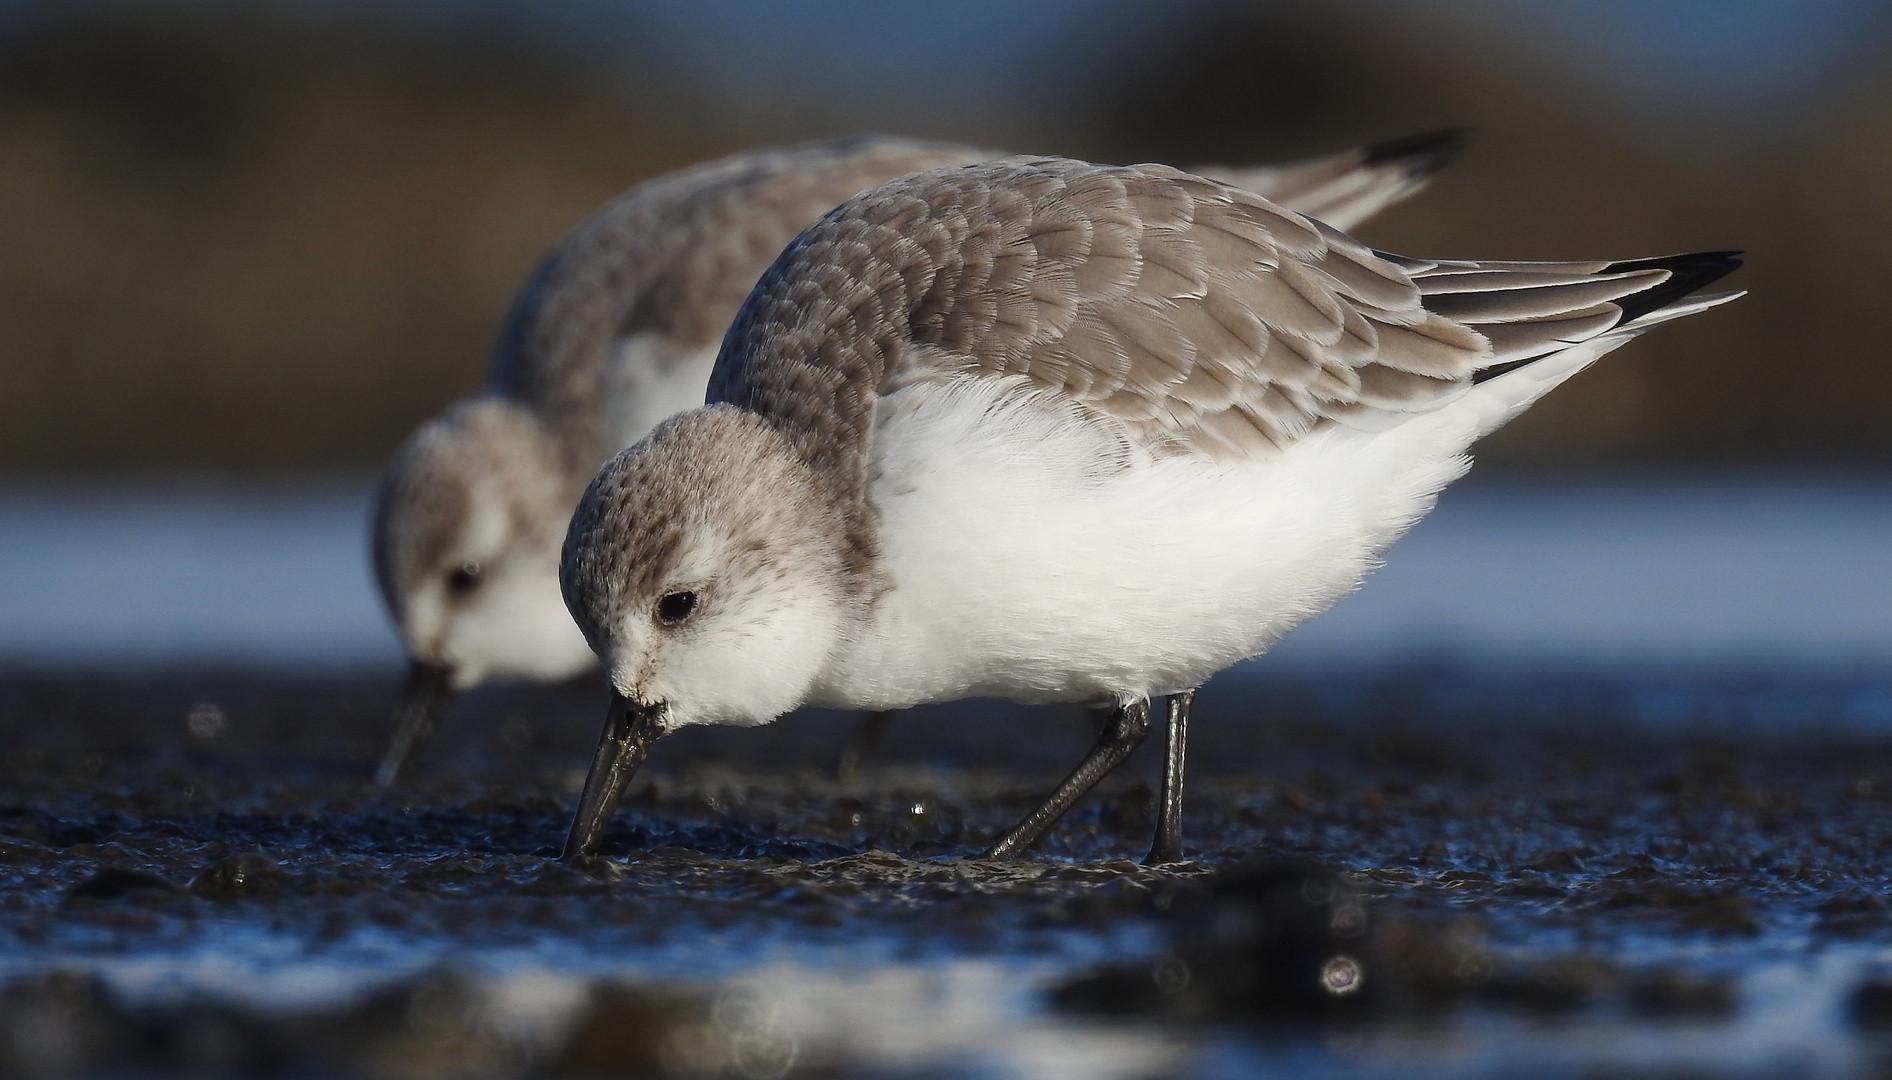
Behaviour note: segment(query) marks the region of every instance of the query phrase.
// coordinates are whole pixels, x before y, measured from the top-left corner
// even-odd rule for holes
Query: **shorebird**
[[[615,694],[566,843],[567,859],[592,854],[626,784],[659,736],[690,724],[760,725],[804,704],[879,711],[971,697],[1106,704],[1112,716],[1092,750],[1042,804],[988,848],[991,858],[1020,855],[1147,736],[1153,698],[1168,698],[1167,760],[1150,863],[1179,861],[1187,719],[1194,691],[1215,672],[1258,653],[1359,585],[1382,554],[1469,465],[1469,446],[1604,354],[1654,326],[1734,298],[1693,293],[1740,265],[1729,251],[1621,261],[1520,263],[1417,259],[1379,253],[1329,226],[1238,188],[1162,166],[1109,167],[1056,158],[1023,158],[934,170],[892,181],[846,202],[799,236],[763,276],[724,338],[705,406],[669,418],[597,473],[572,517],[559,577],[570,612],[604,665]]]
[[[628,192],[582,223],[548,254],[517,295],[498,340],[489,388],[421,428],[397,453],[380,488],[372,541],[376,578],[411,661],[392,739],[376,774],[388,785],[430,733],[452,693],[494,676],[547,680],[573,676],[596,662],[560,600],[557,578],[560,541],[581,492],[600,464],[672,413],[700,404],[722,334],[760,274],[795,235],[841,201],[886,180],[921,170],[991,160],[996,153],[963,146],[871,137],[737,156],[653,180]],[[1458,149],[1459,132],[1445,130],[1273,168],[1220,170],[1218,176],[1347,226],[1420,188]]]

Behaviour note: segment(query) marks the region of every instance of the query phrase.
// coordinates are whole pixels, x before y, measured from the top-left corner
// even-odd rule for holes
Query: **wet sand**
[[[1350,676],[1261,678],[1208,695],[1193,731],[1186,867],[1139,867],[1153,821],[1156,739],[1026,860],[996,865],[973,857],[1079,757],[1096,724],[1085,711],[975,704],[903,716],[869,766],[842,782],[829,771],[855,718],[812,713],[757,731],[688,731],[661,742],[605,840],[602,858],[575,869],[555,861],[603,710],[599,685],[495,689],[459,702],[411,784],[380,793],[365,781],[386,729],[392,674],[272,676],[237,672],[0,672],[0,1075],[51,1076],[138,1072],[263,1075],[1237,1075],[1265,1069],[1299,1075],[1878,1075],[1892,1059],[1892,730],[1870,724],[1892,691],[1876,672],[1488,673],[1424,664]]]

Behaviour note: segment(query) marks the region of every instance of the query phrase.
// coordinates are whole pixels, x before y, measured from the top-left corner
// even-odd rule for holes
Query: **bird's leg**
[[[1183,862],[1181,817],[1188,718],[1196,691],[1192,689],[1170,695],[1167,700],[1168,724],[1165,764],[1157,826],[1152,846],[1143,863],[1152,866]]]
[[[837,779],[845,780],[853,777],[862,763],[877,747],[891,718],[895,715],[895,710],[879,710],[867,714],[842,752],[834,767],[834,774]]]
[[[985,858],[1007,858],[1019,855],[1036,843],[1074,803],[1128,756],[1147,736],[1150,725],[1149,699],[1140,697],[1117,706],[1097,743],[1084,759],[1044,802],[998,840],[984,854]]]

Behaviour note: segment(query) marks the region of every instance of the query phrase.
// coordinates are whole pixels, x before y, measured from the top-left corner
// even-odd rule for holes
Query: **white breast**
[[[688,348],[666,335],[641,332],[623,339],[610,357],[604,378],[608,429],[616,434],[620,448],[632,445],[670,415],[703,405],[706,387],[719,348],[713,345],[705,348]]]
[[[853,630],[816,690],[816,704],[884,709],[977,695],[1031,702],[1091,700],[1184,690],[1230,664],[1258,653],[1358,585],[1381,552],[1431,507],[1439,490],[1467,468],[1464,452],[1490,409],[1448,407],[1377,434],[1335,427],[1313,433],[1270,461],[1222,466],[1194,456],[1152,459],[1050,395],[1022,393],[1016,383],[986,378],[909,386],[882,400],[875,424],[871,494],[878,507],[886,592]]]

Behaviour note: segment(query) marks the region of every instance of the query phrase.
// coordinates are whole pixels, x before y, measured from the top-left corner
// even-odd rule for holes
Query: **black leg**
[[[1150,706],[1147,698],[1139,698],[1117,707],[1095,746],[1077,767],[1042,804],[1003,836],[983,856],[987,858],[1009,858],[1021,854],[1035,844],[1073,804],[1140,745],[1148,733],[1150,725]]]
[[[845,780],[853,777],[862,763],[877,747],[891,718],[896,714],[892,709],[867,713],[834,766],[834,773],[837,779]]]
[[[1168,696],[1168,727],[1164,775],[1155,838],[1143,864],[1152,866],[1183,862],[1181,817],[1188,718],[1195,693],[1193,689]]]

